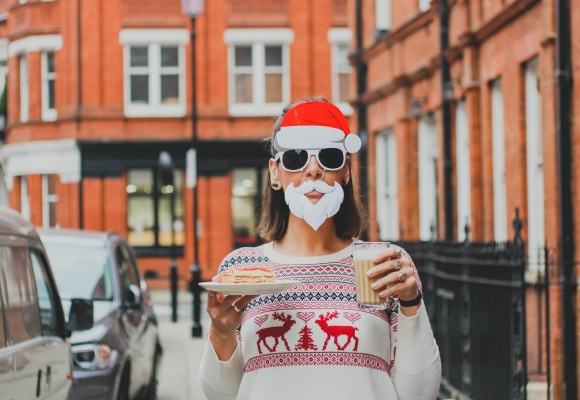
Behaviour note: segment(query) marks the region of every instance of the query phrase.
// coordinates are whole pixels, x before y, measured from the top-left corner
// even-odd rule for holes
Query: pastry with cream
[[[237,268],[235,267],[230,269],[223,273],[222,278],[222,283],[260,283],[275,282],[275,273],[273,270],[262,268]]]

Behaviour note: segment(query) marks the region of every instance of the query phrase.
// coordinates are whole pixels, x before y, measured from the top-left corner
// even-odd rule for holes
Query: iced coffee
[[[357,301],[359,308],[383,310],[386,308],[386,299],[379,296],[380,291],[375,290],[370,286],[385,275],[380,275],[369,279],[366,274],[368,270],[375,266],[374,259],[382,252],[389,248],[390,243],[386,242],[356,242],[353,246],[353,251],[355,278]]]

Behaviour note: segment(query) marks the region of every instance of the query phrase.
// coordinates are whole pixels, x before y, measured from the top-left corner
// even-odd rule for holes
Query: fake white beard
[[[338,211],[344,199],[344,192],[341,185],[335,182],[334,186],[330,186],[321,180],[315,181],[308,180],[298,187],[294,187],[293,182],[288,186],[285,192],[285,200],[294,215],[305,220],[315,231],[323,224],[326,219],[334,216]],[[316,204],[312,203],[311,200],[304,195],[312,191],[312,189],[324,194]]]

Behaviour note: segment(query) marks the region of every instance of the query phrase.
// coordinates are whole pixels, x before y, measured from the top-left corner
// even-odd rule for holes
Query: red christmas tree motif
[[[290,315],[286,316],[282,313],[273,312],[273,319],[278,320],[283,322],[283,325],[279,326],[269,327],[260,329],[256,333],[259,337],[257,343],[258,349],[260,354],[262,354],[260,343],[262,342],[265,346],[270,352],[274,352],[278,345],[280,337],[284,343],[287,350],[290,351],[289,346],[285,338],[285,335],[291,328],[296,322]],[[274,346],[272,347],[269,346],[266,339],[272,336],[275,340]]]
[[[305,322],[305,326],[300,330],[300,337],[298,343],[295,347],[295,350],[317,350],[317,347],[314,342],[312,338],[312,330],[307,326],[307,322],[315,316],[315,312],[297,312],[298,319],[299,318]]]
[[[295,350],[317,350],[317,347],[314,342],[312,338],[312,331],[306,324],[300,331],[300,337],[298,343],[295,347]]]
[[[254,321],[257,325],[261,327],[261,325],[270,317],[267,315],[261,315],[263,316],[256,317]]]
[[[327,345],[331,337],[334,337],[334,342],[338,350],[344,351],[353,338],[355,341],[353,351],[357,351],[359,339],[356,335],[356,331],[358,328],[351,326],[328,325],[328,321],[335,318],[338,318],[339,314],[337,311],[331,313],[327,312],[326,316],[321,314],[315,322],[327,335],[322,351],[326,350]],[[338,342],[338,336],[347,336],[348,339],[344,345],[340,346]]]

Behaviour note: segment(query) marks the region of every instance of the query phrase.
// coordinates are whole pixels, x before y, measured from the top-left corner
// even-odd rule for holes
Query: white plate
[[[224,295],[251,295],[274,294],[291,289],[298,285],[301,281],[291,280],[276,280],[275,282],[261,283],[236,283],[202,282],[198,284],[205,289],[218,292]]]

